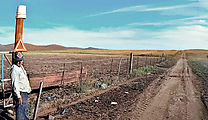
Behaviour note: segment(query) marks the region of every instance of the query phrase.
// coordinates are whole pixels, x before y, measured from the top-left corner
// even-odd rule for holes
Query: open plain
[[[74,119],[72,120],[89,119],[95,120],[102,119],[119,119],[123,120],[127,119],[134,120],[152,120],[153,118],[156,120],[207,120],[207,111],[206,100],[201,98],[206,98],[206,89],[203,84],[205,80],[192,69],[192,62],[194,58],[199,59],[198,52],[182,51],[113,51],[101,50],[84,51],[77,53],[66,51],[54,51],[30,52],[25,54],[25,61],[24,65],[29,75],[34,90],[29,96],[29,105],[28,112],[31,119],[32,117],[36,100],[38,82],[33,82],[38,80],[45,81],[45,84],[41,98],[38,115],[38,119],[49,119],[49,117],[57,119]],[[132,69],[132,73],[129,72],[130,64],[130,60],[129,53],[134,53]],[[206,61],[207,51],[203,51],[200,58]],[[50,83],[51,79],[55,82]]]

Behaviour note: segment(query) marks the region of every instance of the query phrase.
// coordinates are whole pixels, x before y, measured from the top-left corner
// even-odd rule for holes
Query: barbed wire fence
[[[65,85],[65,82],[64,82],[67,78],[67,73],[71,73],[75,71],[79,71],[79,73],[77,77],[79,78],[78,83],[78,87],[80,87],[80,91],[84,91],[82,89],[83,86],[91,88],[98,88],[103,85],[105,85],[104,88],[107,86],[114,85],[136,76],[132,76],[131,70],[133,72],[135,71],[133,70],[144,67],[153,66],[161,62],[166,60],[166,57],[160,57],[162,56],[157,57],[141,56],[133,55],[132,59],[128,56],[111,57],[103,59],[97,60],[81,60],[66,62],[58,62],[54,63],[53,61],[51,62],[44,62],[44,61],[37,64],[34,62],[34,64],[27,64],[26,63],[25,68],[29,74],[29,77],[42,76],[46,76],[53,73],[60,73],[62,76],[61,80],[60,85]],[[9,65],[4,66],[6,70],[5,72],[8,76],[6,77],[9,77]],[[132,67],[131,69],[129,68]]]

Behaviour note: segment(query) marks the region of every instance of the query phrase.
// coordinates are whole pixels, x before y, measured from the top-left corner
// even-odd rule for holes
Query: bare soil
[[[156,120],[207,120],[207,112],[204,105],[202,103],[200,97],[200,95],[194,86],[192,82],[196,77],[193,74],[190,68],[187,63],[187,59],[180,59],[174,67],[168,74],[165,78],[164,82],[162,83],[160,87],[155,90],[156,94],[153,98],[142,103],[141,101],[137,101],[135,104],[134,110],[125,115],[126,116],[122,118],[126,118],[138,120],[152,120],[153,118]],[[143,92],[144,96],[148,94],[150,94],[149,98],[151,98],[151,93],[150,91],[149,93],[147,88],[147,93]],[[142,108],[143,104],[145,104],[145,108]],[[151,90],[151,86],[149,89]]]
[[[139,120],[195,120],[207,120],[208,118],[207,111],[202,103],[200,97],[200,93],[196,89],[193,82],[196,78],[189,67],[185,58],[180,58],[176,65],[170,69],[168,69],[166,74],[161,75],[158,77],[153,74],[146,77],[136,79],[126,84],[121,85],[117,88],[111,90],[102,94],[98,95],[86,100],[61,109],[52,115],[56,117],[56,119],[70,119],[74,120],[87,119],[97,120],[102,119]],[[66,113],[63,115],[59,114],[65,109]],[[112,104],[112,102],[116,102],[118,104]]]
[[[158,69],[149,73],[146,75],[127,80],[127,76],[126,74],[128,63],[123,61],[123,71],[121,67],[121,77],[125,80],[120,83],[113,85],[103,90],[95,90],[90,93],[77,93],[77,83],[66,85],[61,87],[49,89],[43,91],[42,98],[47,97],[55,97],[55,100],[45,100],[41,99],[39,111],[39,119],[48,119],[49,114],[55,117],[55,119],[86,120],[106,120],[110,119],[117,120],[187,120],[207,120],[208,118],[207,111],[204,105],[201,101],[200,93],[198,92],[194,81],[197,81],[195,76],[192,72],[191,68],[188,66],[186,58],[184,56],[171,68],[172,64],[169,59],[162,62],[156,58],[151,57],[147,63],[148,58],[142,57],[135,59],[134,63],[136,67],[143,67],[146,65],[157,65]],[[55,72],[62,72],[64,68],[64,62],[66,65],[66,71],[70,71],[76,69],[80,69],[80,62],[85,61],[85,68],[89,70],[89,79],[96,78],[96,80],[111,79],[111,76],[118,75],[118,66],[121,56],[114,56],[109,59],[109,56],[105,56],[77,55],[79,56],[74,55],[44,54],[41,55],[26,56],[28,61],[25,61],[25,65],[28,72],[31,76],[36,76],[42,74],[46,74]],[[33,110],[36,98],[36,94],[32,94],[29,96],[30,112],[33,112]],[[111,59],[114,59],[113,63]]]

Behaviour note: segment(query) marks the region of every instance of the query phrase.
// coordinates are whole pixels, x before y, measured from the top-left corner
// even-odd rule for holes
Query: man
[[[28,102],[27,104],[28,94],[29,93],[31,92],[31,88],[29,82],[26,71],[24,70],[23,63],[24,58],[22,52],[16,52],[15,55],[15,60],[13,65],[12,66],[10,71],[12,83],[12,87],[15,95],[14,96],[16,103],[16,120],[28,120],[27,113],[27,108]]]

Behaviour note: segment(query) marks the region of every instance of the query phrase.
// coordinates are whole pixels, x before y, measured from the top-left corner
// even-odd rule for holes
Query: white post
[[[36,120],[37,119],[37,115],[38,111],[39,103],[42,91],[43,83],[43,82],[40,83],[40,87],[39,90],[40,88],[39,93],[37,97],[36,106],[34,112],[33,120]]]

